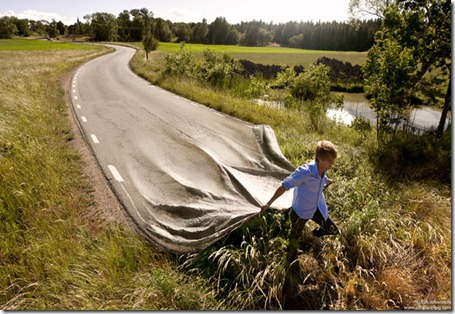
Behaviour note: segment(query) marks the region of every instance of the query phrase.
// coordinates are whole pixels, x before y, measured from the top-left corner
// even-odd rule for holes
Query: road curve
[[[71,95],[72,103],[78,123],[102,170],[123,206],[146,238],[161,249],[179,253],[198,251],[207,247],[261,211],[259,206],[267,201],[283,178],[293,170],[293,166],[283,157],[271,128],[264,125],[253,125],[175,95],[151,84],[135,75],[129,68],[128,63],[136,50],[115,45],[115,52],[90,61],[79,68],[72,80]],[[292,195],[288,192],[274,204],[279,208],[290,208]]]

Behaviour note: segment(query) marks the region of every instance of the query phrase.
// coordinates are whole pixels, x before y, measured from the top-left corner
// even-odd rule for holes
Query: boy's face
[[[319,166],[323,168],[325,170],[329,170],[335,162],[335,158],[331,157],[327,157],[325,158],[320,160],[319,162]]]

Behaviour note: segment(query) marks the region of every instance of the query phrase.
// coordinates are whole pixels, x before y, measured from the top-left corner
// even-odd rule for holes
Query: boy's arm
[[[286,190],[285,189],[283,185],[280,185],[276,190],[274,194],[270,200],[265,204],[261,206],[261,210],[263,211],[268,209],[274,201],[282,195],[283,195]]]

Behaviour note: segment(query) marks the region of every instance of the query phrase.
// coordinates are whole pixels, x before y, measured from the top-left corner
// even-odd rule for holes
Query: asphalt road
[[[182,253],[201,250],[260,212],[259,206],[267,201],[281,181],[294,167],[280,153],[272,128],[262,125],[256,126],[226,115],[161,89],[136,76],[129,68],[128,63],[136,50],[115,45],[116,52],[100,57],[81,66],[73,77],[71,91],[72,104],[81,129],[101,168],[117,196],[144,236],[161,249]],[[292,194],[288,192],[273,205],[280,208],[288,208],[291,203]]]

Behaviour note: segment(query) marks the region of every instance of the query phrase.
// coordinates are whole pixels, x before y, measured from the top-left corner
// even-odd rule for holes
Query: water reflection
[[[372,125],[376,125],[376,116],[374,111],[370,107],[368,101],[363,94],[344,94],[344,101],[342,109],[329,109],[327,112],[327,116],[332,119],[344,124],[349,125],[354,121],[355,117],[360,116],[370,121]],[[441,112],[427,107],[420,108],[416,108],[411,111],[409,118],[409,126],[414,127],[415,129],[423,131],[428,129],[435,128],[438,126],[441,116]],[[446,128],[451,121],[450,116],[449,115],[446,122]]]
[[[326,112],[328,117],[340,123],[351,125],[355,118],[355,117],[360,116],[369,120],[372,126],[376,126],[376,114],[370,107],[368,101],[362,93],[357,94],[349,93],[343,93],[344,99],[343,108],[339,109],[330,109]],[[416,133],[420,134],[426,130],[437,127],[441,116],[441,112],[428,107],[414,108],[410,113],[408,126]],[[283,109],[284,107],[283,103],[279,101],[272,101],[259,99],[255,101],[261,105],[268,106],[277,109]],[[447,128],[452,120],[449,114],[445,126]]]

